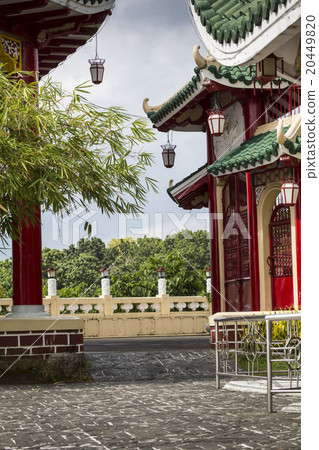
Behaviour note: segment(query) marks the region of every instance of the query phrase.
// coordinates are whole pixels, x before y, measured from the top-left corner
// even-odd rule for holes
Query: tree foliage
[[[109,267],[111,272],[111,293],[115,296],[153,296],[157,294],[157,269],[162,265],[167,271],[167,290],[170,295],[200,295],[205,293],[205,277],[204,270],[209,264],[209,242],[207,233],[203,231],[190,232],[186,235],[182,233],[167,237],[163,240],[156,238],[138,238],[112,239],[106,246],[100,238],[81,239],[76,246],[72,245],[64,250],[44,248],[42,254],[44,296],[47,294],[47,275],[46,270],[50,267],[54,267],[56,271],[58,292],[61,297],[101,296],[100,275],[99,270],[104,266]],[[11,260],[0,261],[0,284],[3,288],[6,296],[12,296],[11,265]]]
[[[92,203],[97,204],[103,213],[109,215],[115,213],[139,213],[145,204],[147,193],[150,189],[156,190],[155,181],[145,176],[145,169],[152,164],[152,156],[139,147],[154,140],[154,133],[143,119],[134,120],[123,108],[108,108],[104,110],[90,103],[84,95],[88,94],[89,84],[83,84],[75,88],[71,94],[64,91],[60,84],[55,84],[48,77],[39,90],[37,82],[25,83],[25,79],[33,73],[13,73],[8,75],[0,70],[0,236],[17,237],[20,221],[36,220],[37,205],[41,205],[44,210],[49,210],[59,214],[70,214],[74,208],[81,206],[88,210]]]

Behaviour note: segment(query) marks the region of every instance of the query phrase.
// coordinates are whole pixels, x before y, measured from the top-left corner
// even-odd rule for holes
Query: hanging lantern
[[[158,277],[159,279],[167,277],[166,276],[166,272],[164,268],[163,267],[159,267],[158,271],[157,269]]]
[[[90,59],[89,62],[91,65],[90,69],[92,82],[95,84],[99,84],[102,82],[104,73],[104,67],[105,59],[96,58],[94,59]]]
[[[206,278],[211,278],[211,268],[209,267],[208,268],[207,267],[205,271],[206,273]]]
[[[91,76],[91,79],[94,84],[99,84],[102,82],[104,73],[104,66],[105,60],[98,57],[97,50],[97,34],[96,36],[96,51],[95,58],[93,59],[89,59]]]
[[[224,130],[225,122],[226,118],[225,120],[224,112],[220,109],[216,109],[212,110],[208,110],[207,112],[209,115],[208,119],[208,123],[211,135],[215,136],[219,136],[223,134]]]
[[[167,168],[171,168],[174,166],[175,156],[175,151],[176,145],[171,144],[169,137],[169,133],[168,132],[167,138],[167,142],[165,145],[161,145],[162,150],[163,148],[162,154],[163,162],[165,167]]]
[[[284,204],[288,206],[292,206],[296,205],[299,192],[299,187],[297,183],[296,183],[292,180],[286,180],[283,184],[281,188],[282,199]]]
[[[104,267],[100,270],[101,276],[101,278],[109,278],[109,269],[105,267]]]
[[[47,275],[49,279],[52,278],[56,278],[56,272],[51,266],[48,270],[47,268]]]
[[[272,80],[277,77],[277,69],[276,65],[277,61],[277,57],[273,54],[270,54],[264,59],[256,64],[256,74],[255,79],[263,82],[267,82]]]

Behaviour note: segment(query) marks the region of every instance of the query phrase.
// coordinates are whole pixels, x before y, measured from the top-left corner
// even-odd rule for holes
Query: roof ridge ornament
[[[280,119],[278,123],[277,130],[277,143],[283,146],[286,140],[290,140],[294,142],[297,136],[301,126],[301,114],[297,114],[286,134],[285,135],[283,131],[284,123],[284,119]]]
[[[196,45],[193,50],[193,55],[195,62],[199,68],[200,69],[208,69],[209,66],[214,65],[217,69],[222,65],[210,54],[208,50],[205,58],[200,54],[199,49],[200,49],[200,45]]]

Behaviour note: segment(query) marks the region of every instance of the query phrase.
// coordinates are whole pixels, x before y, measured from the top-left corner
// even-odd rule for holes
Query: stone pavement
[[[95,382],[87,383],[26,386],[0,386],[0,449],[78,449],[82,448],[103,449],[245,449],[300,449],[300,414],[290,410],[288,406],[296,402],[296,396],[278,396],[274,398],[275,413],[266,413],[266,395],[257,393],[237,392],[215,389],[214,378],[214,356],[212,351],[207,349],[173,350],[155,350],[143,352],[92,352],[87,356],[92,365],[92,372]]]

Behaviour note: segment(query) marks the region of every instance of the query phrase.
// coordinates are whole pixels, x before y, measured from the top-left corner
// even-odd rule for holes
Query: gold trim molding
[[[0,61],[4,66],[4,70],[7,72],[18,70],[22,70],[22,60],[21,41],[1,33],[0,34]]]

